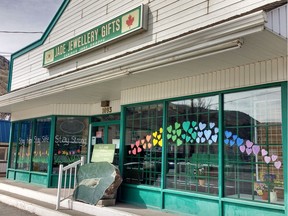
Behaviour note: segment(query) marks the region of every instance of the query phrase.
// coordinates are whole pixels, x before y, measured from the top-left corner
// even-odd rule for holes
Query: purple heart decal
[[[254,143],[249,140],[246,141],[246,146],[249,148],[251,148],[253,144]]]
[[[280,168],[282,163],[280,162],[282,161],[276,161],[278,162],[274,162],[274,165],[276,169],[279,169]]]
[[[244,153],[246,148],[245,149],[245,145],[241,145],[239,148],[242,153]]]
[[[260,146],[258,145],[253,145],[252,150],[253,150],[253,154],[255,155],[259,155],[258,154],[260,150]]]
[[[265,155],[264,160],[267,164],[270,163],[271,159],[271,157],[267,156],[266,157]]]
[[[252,153],[252,148],[246,148],[246,152],[248,156],[249,155]]]
[[[269,153],[264,149],[262,149],[261,152],[262,156],[265,156]]]
[[[278,156],[276,155],[272,155],[271,158],[273,162],[277,160]]]

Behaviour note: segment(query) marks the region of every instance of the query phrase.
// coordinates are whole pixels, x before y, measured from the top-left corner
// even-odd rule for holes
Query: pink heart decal
[[[242,153],[244,153],[246,148],[245,147],[244,145],[241,145],[239,148]]]
[[[140,140],[137,140],[135,144],[138,148],[140,144]]]
[[[246,141],[246,146],[249,148],[251,148],[253,144],[254,143],[249,140]]]
[[[131,148],[132,150],[135,144],[130,144]]]
[[[252,149],[254,154],[254,155],[258,155],[258,154],[260,150],[260,146],[258,145],[253,145]]]
[[[282,161],[276,161],[278,162],[274,162],[274,165],[276,169],[279,169],[280,168],[282,163],[280,162]]]
[[[132,154],[135,155],[136,155],[137,151],[136,153],[136,149],[135,147],[132,151]]]
[[[276,155],[272,155],[271,158],[273,162],[277,160],[278,156]]]
[[[246,148],[246,152],[248,156],[249,155],[252,153],[252,149],[250,148]]]
[[[151,135],[147,135],[146,137],[146,141],[149,142],[151,139]]]
[[[138,147],[137,150],[137,151],[139,154],[142,150],[142,148]]]
[[[266,157],[265,155],[264,160],[267,164],[270,163],[271,159],[271,157],[267,156]]]
[[[128,151],[129,155],[131,154],[131,150]]]
[[[262,156],[265,156],[269,153],[264,149],[261,150]]]

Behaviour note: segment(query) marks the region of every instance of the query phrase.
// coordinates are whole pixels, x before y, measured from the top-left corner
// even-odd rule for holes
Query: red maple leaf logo
[[[134,17],[130,15],[129,15],[128,19],[126,21],[127,26],[130,28],[132,25],[134,21]]]

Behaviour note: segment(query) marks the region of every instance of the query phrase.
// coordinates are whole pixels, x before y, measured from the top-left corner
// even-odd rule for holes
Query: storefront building
[[[12,55],[9,76],[9,93],[0,97],[0,112],[12,112],[12,121],[8,160],[7,179],[50,187],[57,186],[59,164],[69,164],[84,156],[90,163],[94,145],[113,143],[117,145],[113,164],[118,165],[124,180],[118,194],[121,201],[180,214],[195,215],[261,215],[272,214],[276,216],[288,215],[287,162],[287,129],[287,1],[279,0],[242,0],[158,1],[154,0],[114,1],[89,1],[65,0],[40,40]]]

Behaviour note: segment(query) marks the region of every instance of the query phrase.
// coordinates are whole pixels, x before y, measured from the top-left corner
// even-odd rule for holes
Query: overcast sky
[[[6,53],[12,53],[19,50],[24,47],[32,43],[41,37],[41,34],[15,34],[1,33],[1,31],[29,31],[44,32],[53,18],[60,6],[63,0],[0,0],[0,55],[4,55]],[[6,59],[10,59],[10,56],[5,55]]]

